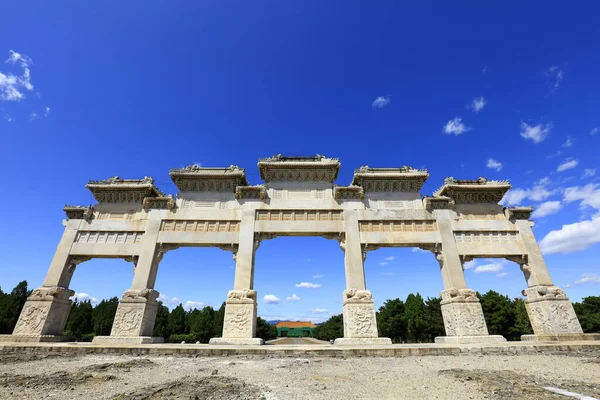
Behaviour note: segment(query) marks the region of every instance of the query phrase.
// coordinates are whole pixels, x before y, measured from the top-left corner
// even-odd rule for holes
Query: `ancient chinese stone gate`
[[[94,207],[66,206],[65,230],[42,286],[34,290],[25,305],[12,335],[5,336],[1,340],[60,341],[71,305],[69,283],[78,264],[95,257],[123,258],[135,264],[132,286],[122,296],[110,336],[94,338],[98,342],[149,343],[163,340],[152,336],[156,314],[158,293],[154,288],[157,271],[164,253],[182,246],[215,246],[232,252],[236,267],[233,289],[227,295],[223,337],[213,339],[211,343],[261,344],[263,340],[256,338],[257,295],[254,289],[254,256],[261,241],[281,235],[321,236],[338,241],[344,253],[346,288],[343,294],[344,338],[337,339],[336,344],[391,343],[388,338],[379,338],[371,292],[367,290],[363,265],[367,252],[382,247],[417,247],[431,251],[439,262],[444,288],[441,293],[446,336],[437,338],[437,342],[463,343],[506,340],[500,336],[489,336],[480,303],[474,291],[467,287],[462,264],[476,257],[502,257],[519,264],[527,282],[526,307],[535,333],[526,339],[573,336],[583,333],[571,304],[563,291],[554,286],[531,229],[531,207],[503,208],[498,204],[511,185],[504,181],[446,179],[443,186],[430,196],[422,197],[419,192],[429,175],[427,171],[410,168],[359,168],[350,186],[334,185],[340,166],[339,160],[323,157],[286,157],[278,155],[258,162],[262,185],[249,186],[244,170],[234,166],[227,168],[207,168],[195,166],[171,170],[170,175],[180,192],[176,196],[164,194],[155,187],[153,179],[129,180],[114,177],[104,181],[91,181],[86,185],[98,202]]]

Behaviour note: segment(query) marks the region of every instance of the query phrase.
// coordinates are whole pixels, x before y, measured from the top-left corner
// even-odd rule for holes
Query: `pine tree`
[[[82,302],[74,301],[66,324],[65,335],[74,337],[78,340],[90,340],[93,336],[92,307],[90,300],[87,300]]]
[[[182,304],[180,304],[172,310],[169,316],[168,321],[168,328],[170,335],[175,335],[188,333],[186,331],[186,318],[187,316]]]
[[[162,337],[167,341],[171,333],[169,329],[169,319],[170,313],[168,307],[164,306],[162,302],[159,301],[157,307],[157,314],[154,329],[153,335],[158,337]]]
[[[119,301],[117,297],[114,297],[108,300],[103,300],[94,308],[92,313],[93,327],[93,332],[95,335],[106,336],[110,334],[116,313]]]
[[[332,317],[322,324],[318,325],[313,332],[313,336],[318,339],[323,340],[334,340],[337,338],[342,338],[344,334],[343,327],[343,315],[332,316]]]
[[[415,342],[422,342],[426,326],[426,320],[425,322],[426,314],[425,305],[421,296],[418,292],[415,296],[412,292],[408,296],[405,303],[405,312],[409,338]]]
[[[407,339],[408,331],[405,312],[405,306],[401,299],[393,299],[386,301],[377,314],[377,318],[378,332],[381,337],[388,337],[395,343],[405,342]]]
[[[437,297],[433,298],[428,298],[425,303],[426,307],[426,316],[425,320],[426,324],[425,333],[429,338],[430,342],[434,342],[436,336],[445,336],[445,328],[442,315],[441,308],[441,298]]]
[[[266,321],[260,317],[257,317],[256,337],[261,338],[265,341],[275,339],[277,336],[277,330],[275,326],[270,324]]]

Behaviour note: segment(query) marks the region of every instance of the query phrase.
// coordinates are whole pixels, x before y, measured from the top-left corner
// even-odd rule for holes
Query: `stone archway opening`
[[[279,236],[272,239],[262,241],[255,256],[254,288],[257,292],[258,316],[275,327],[277,338],[285,337],[290,340],[277,340],[272,344],[311,344],[310,340],[303,339],[315,337],[315,328],[334,316],[342,314],[343,293],[345,288],[344,253],[341,249],[338,241],[325,239],[317,236]],[[343,336],[341,329],[339,337]]]

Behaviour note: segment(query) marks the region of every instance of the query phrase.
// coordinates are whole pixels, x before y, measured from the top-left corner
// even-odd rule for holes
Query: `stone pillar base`
[[[74,291],[61,287],[53,286],[55,287],[40,287],[32,291],[25,304],[22,310],[17,323],[13,331],[13,336],[28,337],[60,336],[64,329],[70,311],[71,303],[70,297],[74,295]]]
[[[470,344],[487,343],[491,343],[506,342],[507,341],[503,336],[499,335],[484,335],[480,336],[441,336],[435,338],[435,343],[444,344]]]
[[[22,343],[27,342],[69,342],[74,341],[74,338],[69,336],[57,335],[10,335],[4,334],[0,336],[0,342]]]
[[[554,286],[534,286],[523,290],[522,294],[526,297],[525,304],[529,319],[535,335],[578,334],[583,334],[582,329],[571,303],[562,289]]]
[[[353,345],[391,345],[392,343],[391,338],[379,337],[373,338],[338,338],[334,340],[334,345],[346,346]]]
[[[335,344],[367,344],[371,340],[372,344],[387,344],[392,342],[389,338],[379,338],[378,333],[375,310],[371,292],[367,290],[348,289],[343,292],[344,299],[343,308],[344,338],[336,339]]]
[[[591,333],[573,334],[567,333],[565,334],[541,334],[539,335],[533,334],[521,335],[521,341],[600,341],[600,333]]]
[[[119,303],[111,331],[110,337],[124,338],[129,337],[133,338],[146,337],[152,337],[157,311],[157,298],[159,293],[153,289],[135,290],[129,290],[125,291]]]
[[[464,336],[468,337],[481,336],[488,336],[488,332],[483,312],[475,291],[468,289],[448,289],[441,292],[440,293],[442,299],[441,304],[441,308],[446,334],[445,338]]]
[[[265,343],[262,338],[220,338],[216,337],[210,339],[209,344],[212,345],[264,345]]]
[[[246,290],[235,290],[229,291],[226,303],[223,328],[223,334],[222,338],[213,338],[209,343],[216,344],[262,344],[265,342],[261,339],[255,338],[256,334],[256,320],[257,314],[256,291],[248,289]],[[258,343],[257,339],[263,343]]]
[[[164,343],[164,338],[160,337],[143,336],[131,337],[107,336],[95,336],[92,341],[93,344],[118,344],[116,345],[125,344],[143,344]]]

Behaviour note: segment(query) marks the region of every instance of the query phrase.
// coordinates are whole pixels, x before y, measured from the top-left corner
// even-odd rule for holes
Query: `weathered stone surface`
[[[442,296],[441,307],[447,337],[448,336],[475,336],[488,335],[488,332],[480,302],[473,290],[467,289],[446,289],[439,294]]]
[[[227,339],[234,338],[241,338],[250,339],[255,337],[256,333],[256,322],[257,306],[255,300],[250,298],[247,298],[243,300],[227,300],[226,304],[223,331],[223,338]]]
[[[499,335],[486,335],[472,336],[465,335],[461,336],[443,336],[435,338],[435,343],[444,344],[471,344],[498,343],[507,341],[503,336]]]
[[[554,286],[535,286],[523,290],[523,294],[526,296],[525,304],[527,311],[533,330],[536,335],[568,334],[582,334],[583,332],[572,305],[563,290]]]
[[[41,287],[34,290],[28,298],[21,313],[18,321],[13,331],[13,335],[20,336],[57,336],[61,335],[65,325],[71,305],[71,301],[69,297],[74,295],[74,291],[60,287]]]
[[[378,335],[374,303],[372,299],[371,291],[365,290],[349,289],[344,292],[343,314],[344,328],[344,338],[377,338]]]
[[[160,293],[152,289],[136,290],[130,290],[125,292],[118,306],[111,332],[111,336],[118,337],[151,337],[153,333],[157,310],[157,303],[156,299]]]
[[[97,344],[111,345],[128,344],[143,344],[164,343],[164,338],[160,337],[144,336],[114,336],[97,336],[93,338],[92,343]]]
[[[391,345],[392,343],[391,338],[379,337],[372,337],[368,338],[338,338],[334,340],[334,345],[347,346],[360,345],[358,346],[367,345]]]
[[[210,339],[209,344],[214,345],[264,345],[264,340],[260,338],[242,338],[228,337],[222,338],[216,337]]]
[[[581,341],[600,341],[600,333],[559,333],[557,334],[530,334],[521,336],[521,341],[549,341],[558,342]]]

